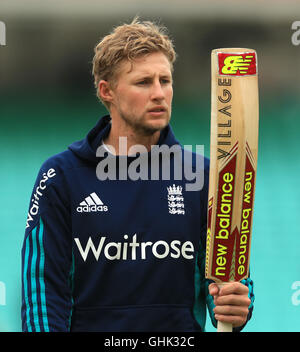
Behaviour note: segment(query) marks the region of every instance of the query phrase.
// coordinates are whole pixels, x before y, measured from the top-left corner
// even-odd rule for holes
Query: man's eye
[[[138,85],[144,85],[148,84],[148,81],[145,80],[137,82]]]

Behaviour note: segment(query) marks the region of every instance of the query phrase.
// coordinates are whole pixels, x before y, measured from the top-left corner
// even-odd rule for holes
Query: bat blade
[[[208,213],[206,260],[205,276],[217,283],[224,283],[232,281],[240,281],[248,276],[254,201],[255,185],[257,165],[258,133],[259,112],[258,105],[258,87],[257,56],[255,51],[251,49],[236,48],[214,49],[211,54],[212,76],[211,99],[211,126]]]

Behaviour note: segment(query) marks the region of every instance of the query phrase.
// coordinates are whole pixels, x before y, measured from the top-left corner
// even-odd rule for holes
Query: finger
[[[243,294],[248,295],[249,290],[247,286],[239,282],[229,282],[221,287],[219,294],[219,296],[232,294],[236,294],[243,295]]]
[[[227,295],[220,296],[215,297],[214,302],[216,306],[223,306],[227,305],[236,306],[242,306],[249,307],[251,301],[247,295],[240,295],[234,294],[231,294]]]
[[[245,324],[247,319],[240,316],[226,315],[215,315],[216,320],[223,322],[232,324],[233,327],[237,327],[241,326]]]
[[[248,314],[248,307],[244,306],[234,306],[227,305],[223,306],[216,306],[213,310],[215,314],[220,315],[225,315],[240,316],[246,318]]]

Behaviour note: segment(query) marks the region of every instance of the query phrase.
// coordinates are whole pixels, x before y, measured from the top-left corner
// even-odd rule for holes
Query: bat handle
[[[232,325],[233,324],[229,323],[218,321],[217,326],[217,332],[232,332]]]
[[[232,325],[233,324],[229,323],[218,321],[217,326],[217,332],[232,332]],[[220,288],[228,283],[218,283],[219,290],[220,289],[222,289]]]

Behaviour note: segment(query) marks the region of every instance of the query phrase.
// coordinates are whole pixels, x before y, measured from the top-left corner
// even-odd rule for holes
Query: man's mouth
[[[156,106],[158,107],[154,107],[148,110],[149,113],[153,115],[159,115],[165,112],[166,110],[166,108],[162,106]]]

